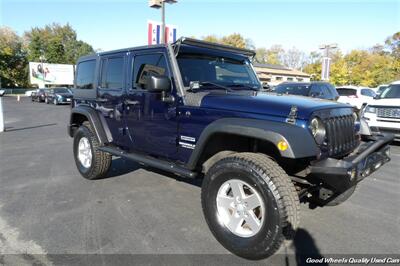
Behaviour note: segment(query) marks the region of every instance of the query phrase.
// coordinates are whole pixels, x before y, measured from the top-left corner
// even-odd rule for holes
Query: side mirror
[[[171,87],[171,83],[169,78],[166,76],[162,75],[150,74],[147,78],[146,84],[146,88],[148,91],[155,92],[165,92],[169,91]]]

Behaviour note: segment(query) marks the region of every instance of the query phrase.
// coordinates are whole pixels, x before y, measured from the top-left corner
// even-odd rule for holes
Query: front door
[[[145,86],[146,80],[146,76],[150,73],[165,75],[171,78],[169,66],[166,59],[166,54],[161,51],[150,53],[137,53],[132,55],[133,65],[130,86],[127,90],[125,121],[129,132],[131,143],[131,149],[135,151],[144,152],[159,157],[174,159],[177,152],[177,118],[176,101],[172,102],[163,101],[161,93],[147,91]],[[170,93],[174,94],[175,89],[172,81]]]
[[[119,146],[123,147],[127,145],[129,138],[125,128],[123,117],[124,106],[123,99],[125,92],[125,83],[124,74],[126,67],[126,56],[124,52],[101,57],[100,66],[100,73],[98,83],[98,88],[97,109],[102,115],[104,117],[113,138],[113,142]]]

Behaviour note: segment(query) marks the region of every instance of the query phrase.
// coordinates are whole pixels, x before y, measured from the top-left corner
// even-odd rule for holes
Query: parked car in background
[[[299,95],[317,98],[332,100],[336,100],[340,97],[333,85],[327,82],[286,82],[278,85],[274,90],[277,94],[286,94]]]
[[[388,86],[383,92],[367,105],[363,111],[363,116],[370,128],[372,132],[386,132],[395,134],[395,140],[400,140],[400,81],[396,81]]]
[[[46,96],[46,89],[37,89],[39,90],[35,90],[37,91],[31,94],[31,100],[34,101],[41,102],[45,102]]]
[[[28,97],[31,97],[33,92],[37,91],[35,90],[27,90],[29,91],[25,91],[24,95]]]
[[[56,105],[61,104],[70,104],[72,100],[73,96],[72,92],[70,89],[60,87],[62,88],[54,88],[50,89],[46,97],[45,101],[47,104],[52,103]]]
[[[376,91],[376,95],[380,95],[389,85],[386,84],[378,86]]]
[[[339,95],[338,102],[340,102],[352,105],[354,107],[359,111],[369,102],[374,98],[376,94],[375,93],[372,89],[364,87],[350,86],[345,86],[341,87],[336,88]]]
[[[1,97],[5,95],[5,90],[0,90],[0,97]]]

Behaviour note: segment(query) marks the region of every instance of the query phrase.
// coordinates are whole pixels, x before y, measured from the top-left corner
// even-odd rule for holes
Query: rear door
[[[97,110],[103,115],[113,138],[113,142],[119,146],[124,147],[129,144],[128,140],[129,138],[125,128],[123,119],[124,107],[123,98],[125,94],[126,84],[125,78],[126,66],[126,53],[117,53],[109,55],[101,56],[100,61],[98,84]]]

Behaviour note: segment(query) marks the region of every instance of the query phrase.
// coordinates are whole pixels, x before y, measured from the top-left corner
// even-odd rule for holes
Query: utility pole
[[[324,50],[325,54],[325,55],[322,59],[322,64],[321,79],[324,80],[329,80],[330,72],[330,62],[331,64],[330,52],[332,49],[336,49],[338,47],[337,44],[333,43],[335,44],[327,44],[321,45],[320,44],[319,49]]]

